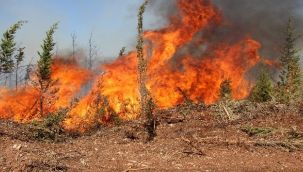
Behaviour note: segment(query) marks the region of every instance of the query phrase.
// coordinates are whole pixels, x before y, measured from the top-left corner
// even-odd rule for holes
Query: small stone
[[[87,164],[84,159],[80,159],[80,161],[82,165],[86,166]]]
[[[14,144],[13,147],[13,149],[18,150],[20,150],[22,146],[21,144]]]

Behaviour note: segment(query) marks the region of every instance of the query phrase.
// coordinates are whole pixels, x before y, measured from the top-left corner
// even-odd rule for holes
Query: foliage
[[[24,51],[25,47],[21,48],[20,49],[19,47],[18,52],[15,56],[16,66],[19,66],[20,64],[24,59]]]
[[[62,123],[66,117],[67,111],[66,109],[62,109],[58,111],[53,113],[48,114],[42,121],[32,121],[30,124],[30,128],[32,129],[33,135],[36,139],[41,140],[46,140],[59,141],[61,140],[63,135],[64,135],[64,130],[62,126]]]
[[[227,79],[223,81],[220,86],[220,95],[219,95],[221,100],[230,100],[232,96],[231,80],[229,79]]]
[[[146,120],[145,127],[146,128],[149,135],[149,136],[148,140],[152,140],[155,137],[156,123],[154,116],[155,103],[154,103],[152,98],[146,87],[147,73],[146,75],[147,69],[147,61],[145,57],[144,59],[144,48],[143,27],[143,15],[145,11],[148,2],[147,0],[140,6],[138,14],[138,24],[137,28],[138,30],[137,47],[136,45],[137,50],[138,70],[138,81],[140,97],[140,109],[141,115],[145,116]]]
[[[43,45],[40,47],[42,48],[42,52],[38,52],[39,57],[38,64],[38,76],[39,80],[44,81],[50,80],[51,76],[52,54],[53,56],[52,52],[54,48],[55,44],[53,40],[53,36],[56,29],[57,29],[58,23],[56,23],[47,31],[46,36],[45,40],[44,38]]]
[[[3,34],[3,38],[1,39],[0,48],[0,72],[6,73],[10,73],[13,71],[14,67],[14,63],[13,56],[16,49],[15,36],[16,33],[26,21],[18,21],[17,23],[13,25]]]
[[[271,101],[273,97],[273,87],[271,79],[267,71],[263,69],[257,80],[256,84],[252,91],[251,98],[253,101],[258,102],[264,102]]]
[[[270,128],[256,127],[248,125],[243,127],[242,126],[241,131],[242,131],[246,133],[250,136],[266,136],[272,133],[275,130],[272,128]]]
[[[39,99],[39,108],[40,116],[43,116],[45,112],[44,111],[44,107],[46,103],[51,104],[52,100],[47,98],[47,94],[53,96],[57,90],[55,89],[50,89],[55,85],[56,81],[52,81],[51,76],[52,54],[55,44],[53,40],[53,36],[56,29],[57,29],[58,23],[55,23],[46,33],[46,37],[43,42],[43,45],[41,46],[42,50],[42,52],[38,52],[39,57],[38,64],[38,69],[37,73],[38,83],[36,83],[40,93]]]
[[[146,6],[148,2],[149,1],[145,1],[140,7],[139,9],[138,16],[138,24],[137,28],[138,30],[137,47],[136,45],[137,50],[138,68],[138,79],[140,98],[141,114],[142,114],[147,117],[147,112],[148,106],[147,108],[148,96],[148,91],[146,87],[146,79],[147,65],[147,61],[144,57],[143,47],[144,42],[143,33],[143,15],[145,11]]]
[[[277,95],[279,101],[284,103],[298,100],[298,98],[301,98],[302,90],[302,73],[300,65],[300,58],[299,51],[295,46],[298,36],[296,35],[293,21],[292,17],[291,19],[290,17],[287,25],[285,41],[283,48],[281,52],[280,62],[282,67],[280,77],[280,81],[278,82]]]

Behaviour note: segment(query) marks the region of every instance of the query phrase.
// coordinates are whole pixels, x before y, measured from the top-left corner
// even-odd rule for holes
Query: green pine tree
[[[259,102],[264,102],[271,101],[273,97],[273,86],[271,78],[267,71],[264,69],[263,68],[258,78],[255,86],[252,91],[251,96],[252,101]]]
[[[42,50],[42,52],[38,52],[39,57],[38,64],[38,76],[39,80],[43,81],[49,81],[51,78],[51,74],[52,56],[52,52],[54,49],[55,44],[53,38],[54,33],[57,28],[58,24],[59,23],[56,23],[50,28],[46,34],[46,37],[44,41],[43,40],[43,45],[41,46]]]
[[[46,36],[45,40],[44,38],[43,45],[40,47],[42,48],[42,52],[38,52],[39,57],[38,64],[37,79],[38,77],[38,87],[40,92],[39,103],[39,108],[40,116],[44,116],[44,109],[45,99],[47,96],[45,95],[53,84],[53,82],[51,78],[52,71],[51,70],[51,66],[53,61],[52,56],[53,56],[52,52],[54,49],[55,44],[53,38],[54,33],[58,26],[58,23],[56,23],[47,31]]]
[[[219,97],[220,95],[220,100],[230,100],[232,98],[232,94],[231,81],[230,79],[226,79],[221,83],[220,88],[220,92]]]
[[[294,23],[292,18],[289,18],[288,24],[287,25],[285,42],[283,48],[281,52],[280,62],[282,67],[280,77],[280,81],[278,82],[277,95],[279,101],[286,103],[286,102],[297,101],[300,96],[301,98],[302,88],[301,90],[302,84],[302,73],[300,65],[300,58],[299,51],[296,47],[296,42],[298,37],[295,32]]]
[[[11,73],[14,69],[14,61],[13,56],[16,49],[15,37],[16,32],[17,32],[26,21],[18,21],[17,23],[13,25],[3,34],[3,38],[1,39],[0,48],[0,72],[5,73]]]

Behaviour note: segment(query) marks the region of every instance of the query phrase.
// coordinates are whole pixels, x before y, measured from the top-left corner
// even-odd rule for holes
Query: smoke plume
[[[200,38],[196,39],[198,40],[202,37],[207,40],[207,45],[201,45],[197,46],[195,39],[185,47],[181,48],[175,56],[175,57],[179,57],[188,52],[195,56],[201,57],[203,53],[207,53],[210,51],[205,51],[206,49],[210,49],[212,45],[217,45],[217,43],[223,40],[226,42],[235,42],[246,37],[250,37],[260,42],[262,46],[261,51],[261,55],[266,58],[274,59],[279,57],[279,53],[284,40],[283,38],[288,18],[293,17],[298,35],[303,29],[303,17],[300,11],[303,7],[303,3],[298,0],[284,1],[286,0],[210,0],[218,9],[221,13],[223,21],[220,26],[214,26],[200,32],[200,33],[195,36]],[[166,1],[156,0],[152,2],[154,13],[163,19],[170,20],[169,16],[177,16],[176,11],[176,0],[170,0]],[[298,39],[298,48],[303,45],[303,41]]]

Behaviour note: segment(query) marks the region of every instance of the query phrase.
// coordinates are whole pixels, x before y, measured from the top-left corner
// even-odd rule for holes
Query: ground
[[[248,105],[244,103],[230,109],[226,108],[230,113],[218,110],[223,106],[204,107],[196,106],[174,108],[157,112],[157,136],[151,141],[146,140],[142,125],[137,121],[123,122],[119,125],[106,125],[83,135],[75,137],[67,136],[62,140],[56,142],[49,140],[38,140],[31,137],[26,125],[7,121],[0,121],[0,171],[121,171],[250,171],[303,171],[303,117],[298,108],[272,104],[262,105]]]

